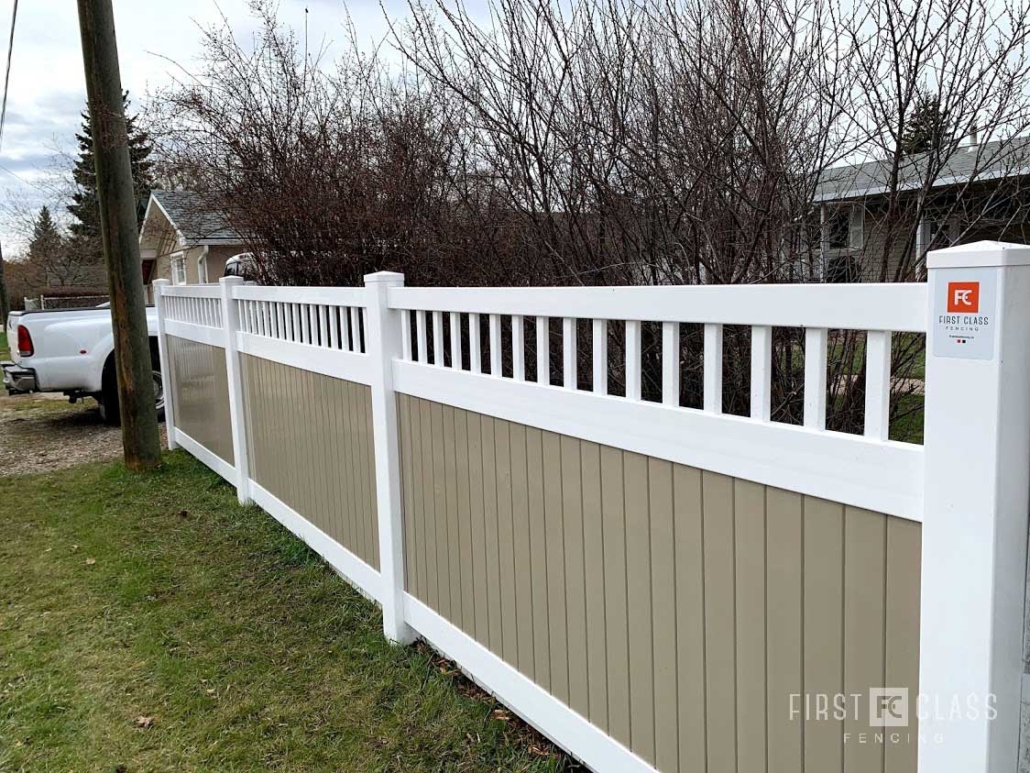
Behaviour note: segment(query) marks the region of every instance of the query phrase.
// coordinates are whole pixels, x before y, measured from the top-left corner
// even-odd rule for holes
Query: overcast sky
[[[74,137],[86,99],[76,5],[72,0],[25,0],[20,4],[15,35],[5,128],[0,153],[0,202],[9,208],[12,199],[26,206],[40,206],[48,196],[39,189],[57,149],[74,151]],[[197,27],[220,23],[219,9],[230,21],[239,40],[249,40],[256,27],[244,0],[171,0],[114,0],[122,80],[137,107],[147,92],[170,82],[175,67],[168,58],[189,68],[199,54],[200,37]],[[280,18],[301,33],[307,7],[310,45],[313,49],[323,39],[330,44],[329,53],[339,52],[347,39],[345,27],[348,9],[361,38],[381,37],[387,28],[377,0],[299,0],[280,0]],[[0,216],[0,238],[7,256],[25,247],[20,234],[8,217]],[[0,0],[0,50],[6,53],[13,0]],[[392,0],[390,7],[404,7],[399,0]]]

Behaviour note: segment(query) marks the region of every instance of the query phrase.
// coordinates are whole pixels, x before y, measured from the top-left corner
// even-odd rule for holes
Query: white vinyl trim
[[[306,287],[241,285],[233,288],[233,298],[239,300],[298,303],[352,307],[367,307],[368,295],[364,288]]]
[[[226,334],[224,328],[211,327],[169,319],[165,319],[165,331],[167,335],[173,336],[225,349],[225,340]]]
[[[341,350],[335,350],[314,345],[293,342],[246,333],[238,332],[237,343],[240,352],[324,375],[367,385],[371,383],[371,367],[368,355]]]
[[[733,325],[866,330],[874,329],[924,333],[927,328],[926,285],[921,283],[859,284],[657,286],[546,288],[391,288],[387,294],[391,309],[439,310],[491,314],[644,321],[729,324]]]
[[[167,287],[162,293],[167,296],[190,298],[203,298],[220,299],[220,288],[216,285],[195,285],[180,285]]]

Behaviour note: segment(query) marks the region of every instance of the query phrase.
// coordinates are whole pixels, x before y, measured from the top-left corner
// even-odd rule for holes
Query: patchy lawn
[[[0,360],[5,360],[10,359],[10,354],[6,332],[0,332]]]
[[[43,475],[0,478],[4,538],[0,542],[0,770],[209,771],[546,771],[571,769],[572,765],[423,647],[394,649],[381,638],[379,611],[335,575],[319,558],[256,507],[240,508],[230,487],[182,451],[165,454],[166,467],[153,475],[129,475],[120,464],[93,464]]]

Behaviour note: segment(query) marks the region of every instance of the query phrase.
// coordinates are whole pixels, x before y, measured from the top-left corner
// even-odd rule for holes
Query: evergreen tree
[[[52,260],[57,254],[62,246],[63,238],[58,229],[47,206],[43,206],[33,224],[33,234],[29,246],[29,259],[42,263]]]
[[[939,150],[944,147],[949,137],[947,121],[941,107],[940,96],[921,91],[915,101],[900,140],[901,149],[904,156],[927,152],[934,149]]]
[[[73,238],[81,242],[92,240],[95,245],[100,235],[100,219],[93,152],[93,143],[88,104],[82,115],[82,125],[80,133],[76,134],[80,154],[73,169],[73,178],[77,188],[67,209],[76,219],[70,228]],[[130,159],[137,206],[137,224],[141,226],[153,184],[153,163],[150,159],[154,147],[148,133],[137,126],[138,116],[129,114],[129,101],[127,92],[122,96],[126,117]]]

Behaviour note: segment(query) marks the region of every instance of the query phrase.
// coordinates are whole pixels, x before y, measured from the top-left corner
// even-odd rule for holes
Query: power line
[[[14,0],[8,48],[6,66],[2,104],[0,107],[0,147],[2,147],[2,143],[5,124],[7,102],[13,50],[13,46],[18,6],[18,0]]]

